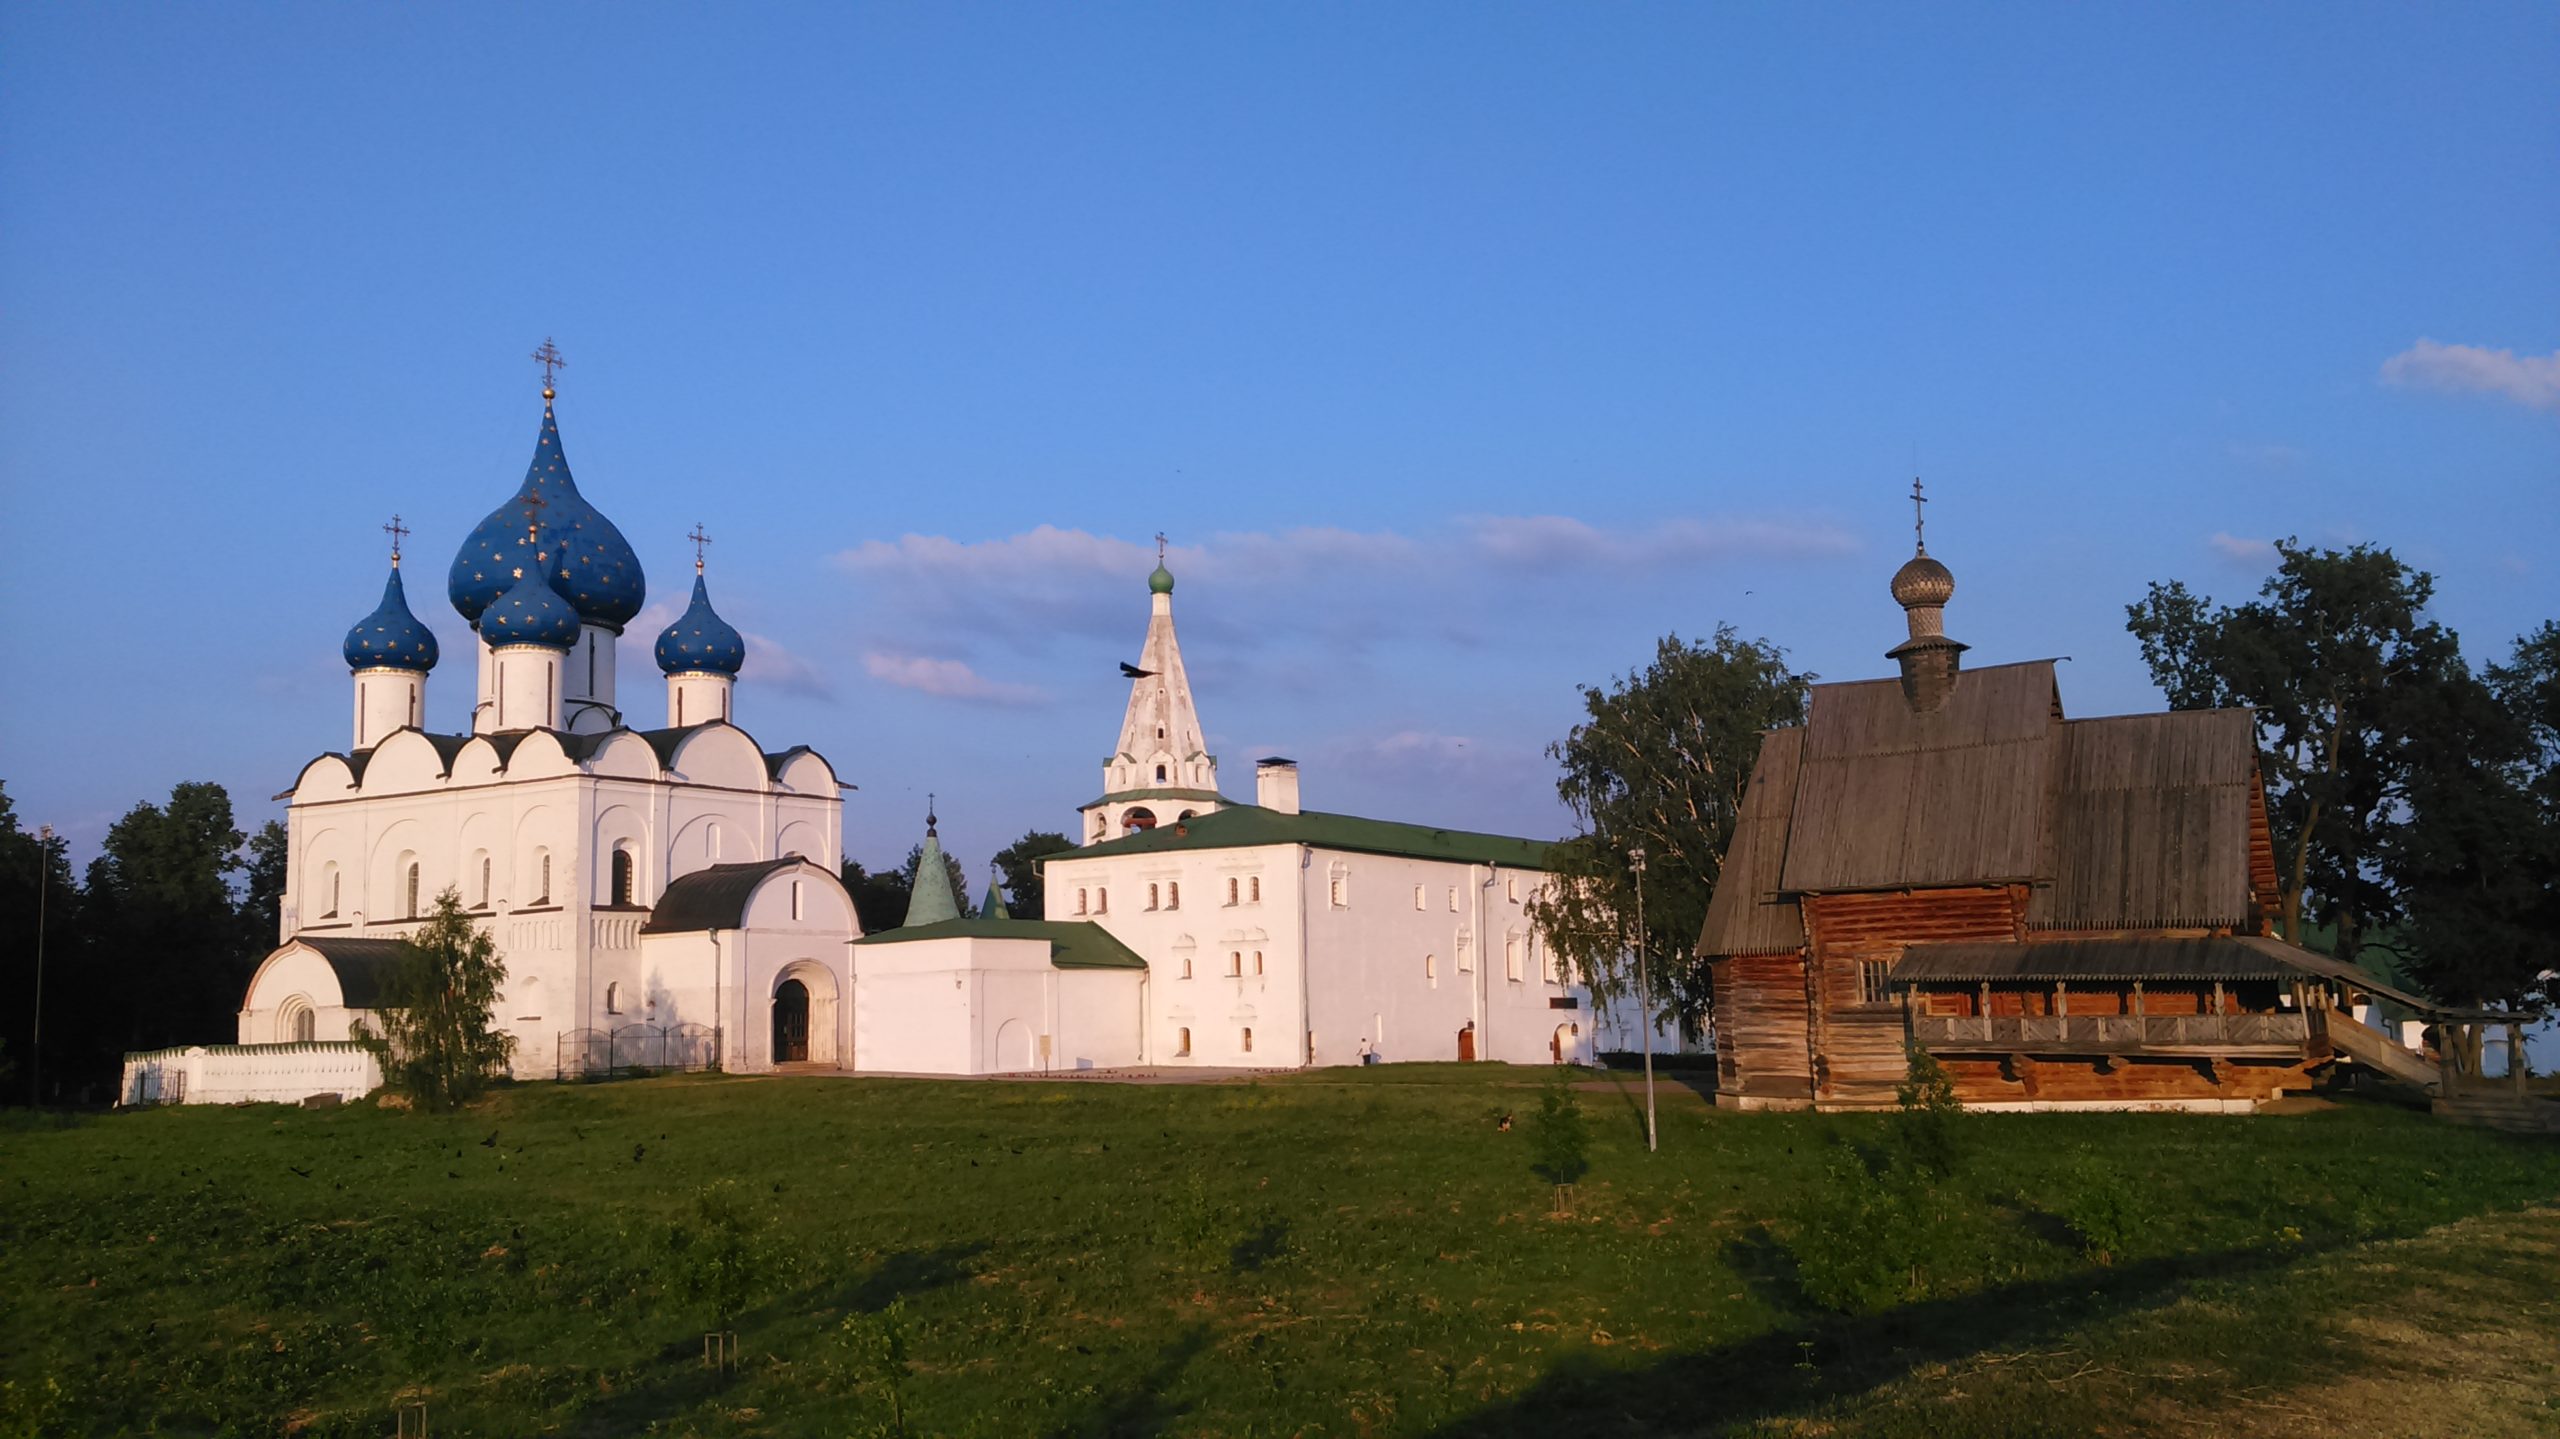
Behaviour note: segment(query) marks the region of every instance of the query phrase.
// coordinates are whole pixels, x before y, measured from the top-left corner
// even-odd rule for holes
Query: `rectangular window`
[[[1247,1053],[1253,1052],[1253,1030],[1249,1027],[1244,1027],[1241,1032],[1241,1051]]]
[[[1519,981],[1522,977],[1520,938],[1516,935],[1508,935],[1505,940],[1505,961],[1506,979],[1513,982]]]
[[[1242,973],[1242,956],[1241,951],[1231,952],[1229,968],[1227,972],[1230,977],[1239,977]]]
[[[791,917],[795,922],[804,919],[802,882],[795,879],[790,886]]]
[[[1436,954],[1426,954],[1424,967],[1426,980],[1436,984],[1437,975],[1436,970]]]
[[[1167,892],[1165,908],[1169,910],[1178,910],[1180,906],[1180,891],[1178,881],[1168,881],[1166,888]]]
[[[1558,983],[1560,977],[1555,953],[1551,946],[1539,946],[1534,935],[1529,942],[1539,955],[1542,978],[1547,983]]]
[[[1328,894],[1330,906],[1334,908],[1347,908],[1347,887],[1348,875],[1347,866],[1338,863],[1330,866]]]
[[[1518,876],[1514,875],[1507,879],[1507,897],[1510,902],[1517,903],[1520,896]]]
[[[1229,877],[1226,882],[1226,895],[1225,904],[1231,907],[1236,905],[1239,901],[1239,880],[1233,877]]]
[[[1249,901],[1253,903],[1259,903],[1262,897],[1259,876],[1253,876],[1248,879]]]
[[[1426,887],[1421,885],[1416,885],[1413,892],[1414,908],[1418,911],[1424,910],[1427,904]]]
[[[1859,963],[1859,1002],[1863,1004],[1888,1004],[1892,1002],[1891,987],[1888,978],[1891,965],[1890,960],[1868,960]]]
[[[1447,906],[1450,913],[1458,913],[1460,908],[1458,887],[1450,886],[1447,891]]]

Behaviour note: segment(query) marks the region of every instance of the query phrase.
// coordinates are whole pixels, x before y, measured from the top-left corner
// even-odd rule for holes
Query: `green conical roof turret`
[[[984,896],[979,905],[976,919],[1011,919],[1001,886],[999,868],[991,862],[989,882]]]
[[[949,867],[938,841],[937,820],[929,805],[927,833],[921,848],[904,928],[958,919],[960,915],[949,872]]]

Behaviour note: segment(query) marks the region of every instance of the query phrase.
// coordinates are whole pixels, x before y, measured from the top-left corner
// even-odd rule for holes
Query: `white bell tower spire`
[[[1212,811],[1225,803],[1218,792],[1216,758],[1208,752],[1175,633],[1170,602],[1175,580],[1164,564],[1165,536],[1158,534],[1159,563],[1148,579],[1152,611],[1138,663],[1121,665],[1131,682],[1131,693],[1117,747],[1103,762],[1103,797],[1082,808],[1082,842],[1091,843]]]

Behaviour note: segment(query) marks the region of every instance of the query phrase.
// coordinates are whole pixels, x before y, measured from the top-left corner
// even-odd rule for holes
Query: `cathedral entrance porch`
[[[809,998],[806,986],[796,979],[785,979],[777,988],[772,1004],[771,1056],[776,1064],[802,1062],[809,1058]]]
[[[776,975],[768,1004],[768,1066],[808,1064],[833,1068],[839,1064],[838,1013],[838,984],[834,974],[816,961],[798,960],[783,966]]]

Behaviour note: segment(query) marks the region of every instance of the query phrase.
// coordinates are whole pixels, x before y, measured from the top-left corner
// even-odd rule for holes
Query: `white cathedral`
[[[1595,1038],[1588,997],[1542,941],[1528,907],[1548,883],[1542,842],[1302,810],[1293,762],[1261,760],[1250,805],[1223,796],[1173,629],[1173,576],[1158,563],[1143,651],[1101,794],[1080,809],[1080,847],[1045,860],[1046,915],[1011,918],[993,886],[975,918],[961,918],[930,824],[910,912],[900,928],[864,935],[839,876],[844,786],[827,760],[804,745],[768,750],[732,717],[745,641],[712,610],[698,550],[690,606],[655,642],[666,691],[662,726],[636,728],[617,690],[616,641],[646,599],[638,555],[572,481],[547,381],[539,433],[524,483],[465,539],[447,574],[447,596],[474,631],[475,683],[467,731],[430,730],[426,690],[438,645],[409,609],[396,546],[381,603],[346,635],[353,694],[350,746],[309,761],[288,793],[289,868],[277,947],[255,971],[238,1016],[238,1045],[134,1057],[127,1098],[301,1097],[322,1058],[348,1068],[350,1026],[378,1005],[404,940],[448,887],[494,940],[507,975],[494,1022],[514,1038],[514,1074],[544,1078],[628,1064],[972,1075],[1187,1065],[1267,1069],[1431,1058],[1589,1062]]]

